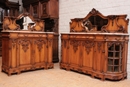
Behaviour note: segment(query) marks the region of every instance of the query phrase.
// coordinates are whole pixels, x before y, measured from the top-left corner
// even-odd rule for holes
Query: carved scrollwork
[[[11,39],[12,43],[12,47],[14,48],[16,46],[17,40],[18,39]]]
[[[117,17],[116,15],[111,15],[107,17],[111,20],[112,20],[112,27],[114,24],[114,19],[118,18]]]
[[[98,51],[100,52],[102,44],[102,42],[97,42]]]
[[[74,52],[76,52],[78,50],[78,46],[80,46],[80,41],[75,40],[71,40],[73,41],[70,41],[70,45],[73,45]]]
[[[40,52],[44,43],[45,45],[46,43],[46,41],[42,39],[39,39],[37,40],[33,43],[37,44],[37,47]]]
[[[107,47],[108,45],[108,48],[112,46],[113,44],[117,45],[121,45],[123,47],[124,46],[124,42],[108,42]]]
[[[107,26],[103,26],[101,29],[101,32],[108,33],[109,33],[111,32],[107,30],[106,27]]]
[[[127,33],[123,26],[119,26],[119,28],[117,32],[120,32]]]
[[[82,45],[86,47],[85,48],[88,55],[89,53],[90,52],[92,47],[94,47],[95,44],[94,41],[83,41]]]
[[[22,49],[24,50],[24,52],[28,51],[26,50],[29,49],[29,44],[32,42],[30,40],[26,39],[21,39],[21,41],[20,39],[18,43],[22,45]]]

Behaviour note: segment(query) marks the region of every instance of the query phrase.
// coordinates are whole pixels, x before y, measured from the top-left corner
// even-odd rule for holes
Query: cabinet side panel
[[[11,47],[10,52],[11,56],[10,54],[11,59],[11,63],[12,67],[17,67],[17,45],[16,47],[17,41],[14,39],[12,39],[10,43],[11,43]]]
[[[9,66],[9,38],[8,37],[4,38],[6,37],[2,37],[2,65],[7,66]]]

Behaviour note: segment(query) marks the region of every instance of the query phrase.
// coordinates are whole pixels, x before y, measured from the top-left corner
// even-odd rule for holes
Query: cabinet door
[[[108,47],[108,59],[107,63],[108,61],[107,66],[107,71],[110,72],[122,72],[122,68],[123,58],[123,49],[124,43],[122,42],[109,42],[107,43]]]
[[[95,43],[94,50],[94,54],[93,61],[94,59],[93,64],[93,70],[97,72],[104,72],[105,64],[105,42],[101,41],[99,41]]]
[[[32,64],[31,64],[32,63],[32,57],[34,57],[32,56],[32,51],[33,49],[32,49],[32,41],[29,38],[19,38],[19,40],[18,40],[18,51],[17,51],[17,54],[18,54],[19,64],[20,67],[26,67],[26,68],[28,67],[29,68],[31,67]],[[22,68],[21,69],[22,69]],[[23,69],[24,69],[24,68]]]
[[[32,7],[32,15],[34,18],[38,18],[39,16],[39,4],[37,3],[35,4],[33,4]]]
[[[47,10],[47,2],[45,2],[41,4],[41,16],[44,17],[48,17],[49,16]]]
[[[88,40],[90,39],[83,41],[82,44],[82,49],[81,47],[82,51],[81,54],[82,52],[82,65],[85,69],[89,70],[90,68],[92,71],[93,63],[94,52],[94,48],[95,42],[92,40]]]
[[[69,45],[70,43],[69,48],[69,61],[70,65],[78,67],[79,65],[80,67],[81,54],[81,41],[77,40],[70,40]]]
[[[43,38],[41,39],[42,38],[37,38],[33,40],[34,44],[33,42],[33,54],[34,62],[33,62],[35,66],[35,67],[39,67],[40,66],[45,65],[46,61],[47,63],[47,59],[48,55],[47,57],[48,52],[47,45],[47,40]]]

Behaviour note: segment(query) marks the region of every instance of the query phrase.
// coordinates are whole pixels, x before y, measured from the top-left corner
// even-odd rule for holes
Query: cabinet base
[[[74,65],[65,63],[60,63],[60,68],[62,69],[66,69],[64,70],[71,71],[69,70],[74,71],[81,73],[85,73],[83,74],[89,75],[93,78],[98,78],[104,81],[105,80],[113,80],[111,81],[116,80],[122,80],[126,78],[127,77],[127,73],[109,73],[96,71],[91,68],[87,67],[82,67],[75,64],[76,65],[72,64]]]
[[[4,72],[8,74],[8,76],[12,75],[13,74],[19,74],[24,71],[30,71],[40,69],[49,69],[54,68],[54,64],[52,63],[48,63],[50,64],[37,65],[32,65],[34,66],[30,65],[22,66],[18,68],[11,68],[4,66],[2,66],[2,72]]]

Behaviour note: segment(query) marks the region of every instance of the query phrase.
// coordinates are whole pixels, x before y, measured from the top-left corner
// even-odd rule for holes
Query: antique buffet
[[[129,39],[128,30],[128,24],[129,20],[125,18],[128,16],[126,15],[111,15],[105,16],[95,9],[92,9],[89,13],[85,18],[77,18],[71,19],[70,26],[70,33],[61,33],[61,57],[60,68],[68,70],[72,70],[91,75],[93,77],[101,78],[103,80],[107,79],[114,80],[118,80],[123,79],[127,77],[127,63],[128,43]]]
[[[52,59],[53,51],[52,53],[53,47],[53,41],[54,33],[52,32],[44,32],[44,21],[42,20],[36,19],[38,20],[34,20],[32,16],[31,16],[27,13],[23,13],[17,17],[7,16],[5,16],[3,22],[2,41],[2,71],[6,72],[9,76],[10,75],[14,73],[19,73],[23,71],[40,69],[42,68],[46,69],[53,68],[54,64],[53,65]],[[28,23],[27,20],[30,20]]]

